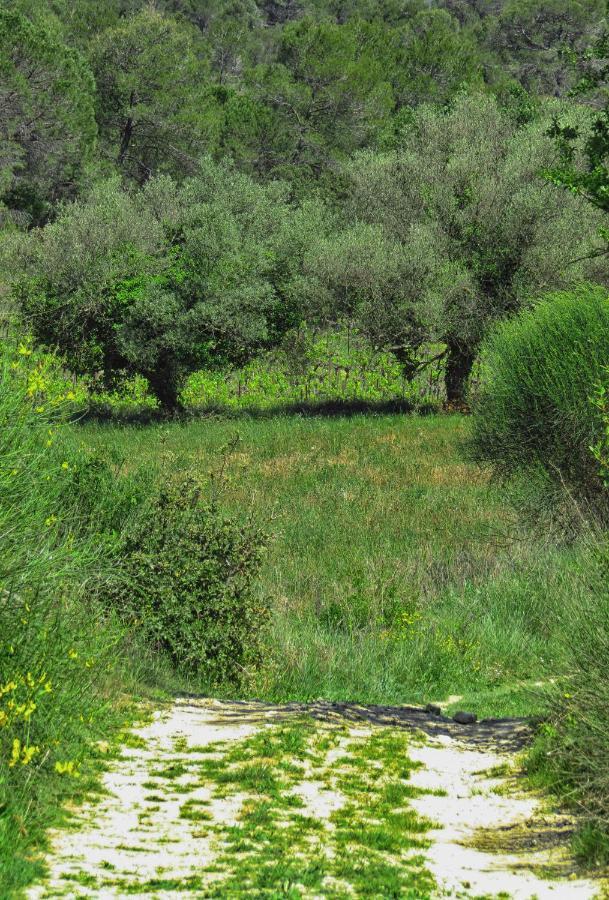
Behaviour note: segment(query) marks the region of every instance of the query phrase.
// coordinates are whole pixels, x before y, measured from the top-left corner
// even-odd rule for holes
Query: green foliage
[[[46,220],[54,203],[64,197],[74,196],[83,175],[83,169],[92,157],[96,141],[96,128],[94,116],[94,80],[86,61],[77,51],[65,45],[59,37],[41,24],[34,24],[18,12],[1,9],[0,18],[0,202],[13,211],[22,225]]]
[[[44,830],[59,814],[63,802],[80,791],[94,767],[91,742],[107,735],[121,715],[120,703],[111,710],[105,701],[110,685],[121,673],[117,647],[123,636],[115,617],[92,600],[90,586],[107,578],[116,532],[122,527],[142,493],[135,480],[120,478],[108,464],[77,446],[63,417],[64,402],[44,392],[38,367],[24,344],[19,348],[3,345],[0,363],[0,528],[3,535],[0,562],[0,890],[8,897],[41,866],[31,848],[44,845]]]
[[[605,106],[590,116],[582,123],[571,123],[556,115],[550,133],[555,138],[561,159],[546,173],[550,181],[566,189],[572,194],[581,196],[593,206],[606,214],[609,210],[609,106],[605,101]],[[575,89],[576,95],[597,95],[597,105],[604,97],[609,76],[609,32],[606,27],[587,50],[572,53],[573,62],[580,68],[582,76]],[[609,237],[609,231],[603,226],[602,235],[606,241]]]
[[[481,53],[471,33],[461,28],[457,19],[444,10],[432,8],[422,10],[407,20],[407,24],[397,32],[395,39],[399,47],[395,67],[390,70],[398,108],[413,107],[423,103],[445,104],[450,101],[463,89],[475,90],[483,86]]]
[[[354,328],[344,328],[316,333],[304,326],[287,334],[280,348],[259,357],[240,369],[224,371],[199,370],[189,377],[182,392],[182,401],[186,407],[222,410],[258,410],[316,406],[358,403],[371,405],[396,402],[409,408],[432,407],[440,402],[442,395],[442,375],[441,360],[431,361],[441,353],[441,348],[422,348],[417,361],[423,371],[419,377],[406,378],[402,366],[392,353],[377,350]]]
[[[602,373],[602,381],[596,385],[596,389],[591,399],[591,403],[594,409],[591,413],[598,421],[600,435],[598,441],[590,449],[598,465],[599,475],[606,489],[609,487],[609,394],[608,390],[609,384],[609,368],[603,366]]]
[[[484,350],[485,373],[476,405],[473,442],[476,458],[491,463],[503,476],[540,467],[550,481],[566,487],[576,502],[591,503],[600,512],[606,512],[606,499],[598,468],[590,448],[602,438],[602,422],[590,403],[598,382],[605,377],[605,362],[609,353],[609,303],[606,289],[599,287],[583,287],[578,290],[550,295],[535,306],[499,328],[488,341]]]
[[[92,377],[101,373],[103,388],[112,388],[118,377],[143,375],[164,408],[176,408],[180,385],[189,373],[203,366],[241,363],[273,341],[293,323],[296,271],[307,233],[320,219],[313,204],[296,211],[287,203],[282,185],[259,186],[247,177],[206,160],[198,176],[178,186],[167,177],[152,179],[138,195],[127,195],[115,181],[99,184],[87,199],[64,209],[56,221],[25,240],[20,262],[26,273],[15,277],[14,295],[22,314],[39,342],[59,350],[72,370]]]
[[[447,111],[425,106],[414,111],[397,151],[381,154],[367,152],[357,156],[345,168],[349,181],[347,209],[352,217],[382,228],[388,242],[403,244],[408,262],[394,289],[385,291],[372,312],[381,332],[373,337],[376,343],[385,335],[385,346],[402,345],[404,354],[424,340],[444,342],[448,347],[447,390],[448,400],[463,401],[466,381],[480,342],[494,322],[517,311],[526,299],[545,289],[573,284],[596,271],[595,264],[582,258],[594,248],[598,220],[578,198],[566,199],[540,179],[541,169],[556,157],[556,150],[546,133],[549,121],[547,112],[522,127],[492,97],[460,95]],[[359,256],[364,260],[373,254],[371,247]],[[363,323],[369,320],[368,310],[363,306]]]
[[[345,326],[317,331],[303,324],[287,333],[278,348],[261,354],[244,366],[196,370],[186,379],[180,393],[180,402],[185,409],[197,412],[245,410],[253,412],[301,407],[347,406],[351,403],[378,405],[395,403],[407,408],[428,409],[440,404],[443,398],[443,349],[441,345],[423,346],[413,363],[420,371],[413,377],[407,377],[394,354],[375,349],[356,328]],[[34,349],[31,339],[24,338],[20,343],[19,365],[33,401],[60,403],[74,416],[85,412],[105,416],[125,416],[158,412],[159,405],[144,376],[123,379],[110,390],[102,390],[95,380],[69,376],[59,363],[56,356]]]
[[[231,157],[241,169],[260,178],[287,178],[299,196],[340,194],[339,162],[359,148],[395,146],[412,109],[423,103],[450,104],[461,90],[492,90],[503,96],[522,89],[534,95],[566,96],[574,81],[569,58],[579,52],[577,70],[587,73],[583,50],[598,34],[604,19],[603,0],[505,0],[493,5],[450,0],[372,3],[368,0],[212,0],[158,0],[153,9],[145,0],[121,0],[38,3],[33,0],[4,0],[5,36],[3,110],[3,189],[8,183],[7,202],[21,221],[44,221],[55,213],[58,199],[77,194],[92,176],[117,172],[138,185],[163,171],[179,179],[195,172],[202,153]]]
[[[429,270],[427,235],[422,229],[412,229],[405,244],[385,231],[380,225],[360,223],[315,241],[304,258],[304,271],[309,277],[305,285],[311,296],[307,305],[310,317],[323,321],[338,317],[356,323],[373,347],[392,352],[403,366],[405,374],[411,376],[417,371],[417,356],[425,340],[436,337],[423,324],[424,314],[420,308],[424,300],[421,289]]]
[[[303,19],[285,26],[279,37],[276,62],[255,67],[248,76],[255,97],[272,111],[274,130],[280,138],[274,155],[273,176],[298,178],[319,175],[322,167],[330,158],[345,154],[368,143],[374,131],[389,113],[393,104],[392,90],[385,78],[383,60],[362,26],[349,24],[339,26],[328,22]]]
[[[552,96],[565,96],[573,85],[576,76],[569,62],[569,53],[576,49],[581,51],[600,26],[606,14],[606,2],[600,0],[507,0],[496,19],[490,25],[488,37],[489,45],[496,55],[504,73],[511,75],[526,89],[537,94]]]
[[[204,89],[210,71],[194,45],[193,29],[159,13],[150,6],[99,34],[89,50],[97,85],[97,118],[102,149],[115,161],[119,170],[141,184],[160,171],[180,175],[195,171],[197,158],[216,146],[221,119],[212,92]]]
[[[208,685],[239,683],[249,667],[259,661],[260,637],[267,620],[266,604],[257,597],[254,583],[260,566],[263,540],[259,531],[250,524],[241,524],[223,515],[214,499],[206,500],[197,481],[190,476],[170,478],[146,507],[144,512],[126,533],[119,552],[118,582],[104,594],[104,601],[117,611],[126,624],[143,634],[152,646],[169,654],[178,669],[195,673]]]
[[[0,563],[0,894],[10,896],[41,870],[46,828],[62,819],[64,802],[94,787],[98,756],[109,750],[117,729],[132,712],[116,694],[137,683],[141,670],[159,670],[168,644],[178,665],[204,672],[207,680],[236,679],[258,660],[258,641],[266,619],[264,604],[254,598],[253,583],[261,556],[261,540],[257,529],[222,516],[214,503],[204,503],[190,481],[172,481],[162,488],[151,487],[157,466],[135,467],[127,475],[122,452],[97,453],[88,448],[67,417],[78,397],[69,387],[58,388],[62,379],[51,358],[33,351],[28,341],[11,340],[0,346],[0,528],[3,534]],[[147,616],[141,628],[133,627],[134,599],[142,596],[138,614]],[[116,609],[109,599],[124,599]],[[146,644],[144,634],[155,639]]]
[[[606,676],[606,662],[609,652],[609,597],[607,591],[608,557],[605,539],[601,537],[588,564],[586,576],[590,584],[590,601],[579,608],[568,603],[565,611],[570,623],[568,642],[570,654],[568,676],[549,692],[548,702],[549,708],[548,720],[542,727],[528,761],[529,770],[543,785],[555,791],[565,803],[578,811],[578,826],[573,847],[581,860],[589,865],[606,865],[609,861],[609,776],[606,763],[609,740],[609,689]]]

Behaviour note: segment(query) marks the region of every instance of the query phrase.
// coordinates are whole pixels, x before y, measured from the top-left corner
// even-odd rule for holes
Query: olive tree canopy
[[[547,132],[556,103],[551,103],[534,122],[520,127],[489,95],[460,96],[448,110],[424,105],[415,111],[398,150],[388,153],[364,152],[344,167],[348,182],[347,219],[359,223],[350,234],[363,236],[362,224],[376,227],[369,237],[378,243],[380,228],[392,260],[384,277],[386,289],[377,298],[373,317],[365,302],[356,302],[352,310],[377,343],[383,343],[405,357],[424,340],[444,342],[447,355],[446,384],[449,401],[463,401],[466,383],[480,342],[496,320],[509,315],[543,291],[602,276],[599,261],[583,260],[596,242],[599,221],[596,213],[577,197],[566,195],[541,176],[556,159],[556,147]],[[328,274],[326,250],[313,267],[325,287],[333,289],[338,303],[345,288],[332,288],[337,276]],[[378,252],[359,248],[359,261],[378,259]],[[398,256],[401,274],[393,289],[389,284]],[[569,115],[587,115],[574,110]]]

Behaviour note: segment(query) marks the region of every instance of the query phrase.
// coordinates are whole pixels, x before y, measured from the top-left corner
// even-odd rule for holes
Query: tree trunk
[[[129,148],[133,134],[134,123],[133,122],[133,118],[129,115],[126,120],[122,133],[120,146],[117,161],[119,165],[123,164]],[[131,110],[135,104],[136,98],[135,94],[133,91],[130,96],[129,105]]]
[[[159,368],[159,369],[147,375],[150,389],[159,402],[163,412],[170,414],[174,414],[180,411],[182,407],[179,397],[178,379],[170,366]]]
[[[476,355],[474,349],[458,344],[449,345],[445,373],[446,400],[449,404],[459,406],[466,406],[467,383],[472,370]]]
[[[416,352],[411,348],[398,346],[391,349],[399,364],[403,375],[408,382],[412,381],[419,370],[419,366],[416,357]]]

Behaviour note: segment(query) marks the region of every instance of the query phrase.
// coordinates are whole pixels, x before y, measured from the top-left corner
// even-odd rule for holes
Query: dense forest
[[[566,145],[579,156],[602,99],[601,65],[589,48],[602,43],[605,10],[602,0],[486,3],[445,2],[255,3],[74,3],[10,1],[1,11],[0,211],[4,227],[3,257],[11,294],[39,342],[60,352],[72,370],[112,386],[127,375],[141,374],[165,408],[177,408],[185,376],[198,369],[241,365],[302,323],[353,322],[373,345],[395,355],[407,379],[422,368],[421,347],[440,343],[449,402],[463,403],[467,378],[487,328],[544,290],[606,276],[593,257],[601,221],[578,189],[569,194],[549,182],[564,170]],[[590,82],[585,96],[572,93],[584,81]]]
[[[488,882],[437,870],[438,854],[461,853],[468,842],[437,843],[424,804],[449,810],[524,802],[515,781],[560,807],[554,843],[565,851],[563,896],[595,896],[579,878],[609,867],[609,552],[609,11],[602,0],[0,0],[0,897],[18,897],[36,879],[69,896],[186,895],[217,897],[379,897],[487,896]],[[426,732],[446,739],[446,786],[412,787]],[[505,866],[496,877],[538,879],[514,884],[515,896],[545,894],[550,862]],[[75,826],[73,810],[110,782],[97,814]],[[312,799],[324,779],[326,818],[297,812]],[[498,818],[496,833],[467,837],[501,852],[507,824]],[[526,849],[553,843],[532,819],[526,821]],[[185,869],[161,868],[158,857],[172,840]],[[117,823],[137,820],[139,846],[126,847]],[[486,783],[471,756],[489,748]],[[453,750],[467,777],[455,787]],[[64,854],[70,828],[83,846]]]

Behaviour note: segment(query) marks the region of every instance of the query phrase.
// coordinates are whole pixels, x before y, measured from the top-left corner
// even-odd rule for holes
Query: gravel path
[[[565,817],[544,812],[539,799],[520,790],[514,753],[527,737],[527,724],[521,721],[486,722],[465,728],[409,707],[362,707],[350,704],[268,705],[260,703],[234,703],[183,697],[138,729],[119,759],[111,761],[104,777],[105,795],[78,812],[73,828],[53,833],[48,880],[28,890],[31,900],[50,897],[289,897],[431,897],[590,898],[603,896],[601,884],[576,877],[566,850],[571,824]],[[265,867],[255,870],[256,849],[239,846],[247,820],[276,804],[283,810],[274,830],[264,831]],[[346,814],[354,800],[365,808],[370,795],[370,810],[383,809],[387,819],[385,837],[371,844],[380,812],[348,822]],[[413,832],[411,844],[387,841],[398,815]],[[287,749],[283,756],[264,748],[264,737],[278,734]],[[278,881],[277,866],[299,858],[299,873]],[[407,767],[395,768],[398,740],[407,740]],[[377,860],[368,876],[357,868],[363,846],[365,861]],[[354,846],[353,879],[343,861]],[[403,789],[393,808],[387,805],[397,786]],[[266,780],[263,786],[249,778],[254,770]]]

